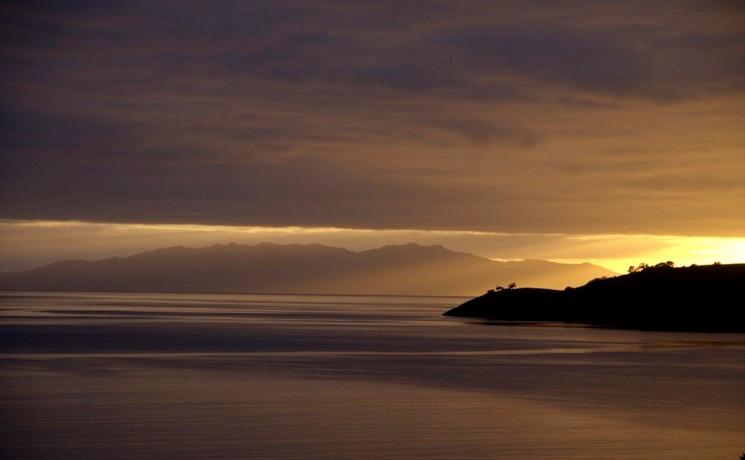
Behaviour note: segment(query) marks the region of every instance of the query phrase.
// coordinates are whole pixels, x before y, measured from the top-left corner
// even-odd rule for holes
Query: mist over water
[[[572,327],[557,325],[501,325],[442,317],[440,313],[465,299],[441,297],[59,293],[0,293],[0,458],[333,458],[655,458],[738,458],[745,450],[745,336],[734,334],[661,333]]]

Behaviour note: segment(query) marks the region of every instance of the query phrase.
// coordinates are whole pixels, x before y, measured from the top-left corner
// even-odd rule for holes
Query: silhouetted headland
[[[581,323],[600,326],[649,330],[733,332],[745,332],[742,302],[745,277],[745,264],[713,265],[674,268],[670,262],[653,266],[641,266],[622,276],[594,279],[582,287],[560,290],[529,288],[492,290],[444,313],[447,316],[481,318],[500,321]]]

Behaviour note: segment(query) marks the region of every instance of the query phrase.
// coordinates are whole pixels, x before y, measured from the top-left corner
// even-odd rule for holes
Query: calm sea
[[[555,325],[501,325],[442,317],[441,313],[464,299],[420,297],[75,293],[30,293],[0,292],[0,458],[131,459],[501,459],[538,458],[737,459],[745,450],[745,335],[638,332]]]

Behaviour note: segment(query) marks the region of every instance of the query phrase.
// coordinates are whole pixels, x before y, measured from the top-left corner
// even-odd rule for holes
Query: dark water
[[[741,335],[637,332],[551,325],[529,326],[490,325],[439,316],[461,298],[314,296],[2,293],[0,297],[0,458],[320,459],[561,458],[737,459],[745,450],[745,337]]]

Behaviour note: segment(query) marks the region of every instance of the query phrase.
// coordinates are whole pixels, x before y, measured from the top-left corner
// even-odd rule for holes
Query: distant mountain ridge
[[[560,288],[582,284],[593,278],[616,274],[593,264],[563,264],[540,260],[500,262],[469,254],[449,250],[441,246],[425,246],[414,244],[384,246],[376,249],[355,252],[342,248],[314,244],[304,245],[296,244],[284,245],[268,243],[245,245],[231,243],[201,248],[173,247],[149,251],[126,257],[116,257],[91,261],[81,260],[66,260],[26,271],[0,274],[0,289],[28,290],[155,292],[259,292],[365,294],[473,295],[500,284],[516,282],[520,285]]]

